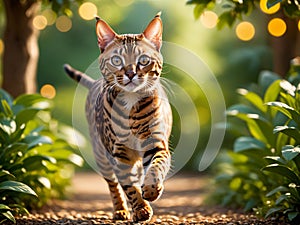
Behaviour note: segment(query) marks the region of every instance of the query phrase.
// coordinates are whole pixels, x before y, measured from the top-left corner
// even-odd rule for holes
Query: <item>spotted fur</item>
[[[99,170],[107,182],[109,187],[114,207],[114,220],[126,220],[131,218],[127,205],[126,198],[129,203],[133,213],[132,217],[133,221],[149,221],[153,213],[149,201],[156,201],[163,192],[163,182],[170,168],[170,154],[168,144],[172,123],[172,116],[170,106],[165,93],[160,83],[159,78],[161,73],[163,61],[160,51],[162,31],[162,23],[159,13],[149,24],[143,33],[137,34],[118,35],[102,20],[98,18],[96,26],[99,47],[101,51],[99,59],[100,65],[100,70],[104,78],[94,81],[86,75],[66,65],[65,70],[72,78],[89,88],[86,106],[86,112],[94,153]]]

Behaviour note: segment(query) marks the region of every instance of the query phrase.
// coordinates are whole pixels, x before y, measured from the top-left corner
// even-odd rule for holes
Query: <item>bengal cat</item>
[[[162,23],[159,12],[141,34],[128,34],[120,35],[114,32],[108,23],[97,17],[96,30],[98,43],[101,53],[99,58],[100,68],[103,78],[95,81],[81,72],[74,69],[68,65],[64,65],[68,75],[89,89],[86,106],[86,112],[94,153],[99,170],[108,184],[114,207],[114,220],[126,220],[131,219],[124,192],[132,209],[132,221],[149,221],[154,213],[149,202],[157,200],[163,192],[163,182],[170,168],[171,158],[168,143],[172,125],[172,114],[168,100],[160,82],[163,60],[160,50],[162,42]]]

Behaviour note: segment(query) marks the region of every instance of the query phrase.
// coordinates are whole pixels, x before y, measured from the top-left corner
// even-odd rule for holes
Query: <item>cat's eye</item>
[[[145,66],[149,64],[150,62],[150,57],[146,55],[142,55],[139,59],[138,61],[140,65]]]
[[[115,57],[114,55],[111,59],[111,63],[115,66],[121,66],[122,65],[122,61],[121,57],[115,55]]]

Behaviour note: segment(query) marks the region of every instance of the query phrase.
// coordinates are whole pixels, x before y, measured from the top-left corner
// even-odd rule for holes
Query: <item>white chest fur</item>
[[[131,110],[134,105],[142,98],[141,94],[134,92],[128,92],[122,96],[121,99],[121,100],[124,104],[125,111],[126,110]]]

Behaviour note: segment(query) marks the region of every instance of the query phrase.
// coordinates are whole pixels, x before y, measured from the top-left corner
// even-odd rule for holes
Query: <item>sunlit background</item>
[[[206,11],[202,14],[199,20],[195,20],[193,14],[193,7],[187,5],[185,0],[178,1],[170,0],[157,1],[137,0],[106,0],[98,1],[87,1],[78,7],[74,5],[73,12],[65,12],[69,15],[58,15],[49,8],[45,8],[33,20],[34,27],[40,31],[40,58],[38,70],[38,83],[40,93],[45,97],[54,99],[56,107],[54,113],[56,118],[68,124],[72,124],[72,107],[76,83],[68,78],[63,70],[63,64],[68,63],[84,72],[99,55],[95,31],[95,15],[99,16],[110,24],[117,33],[140,33],[157,12],[162,11],[162,18],[164,25],[164,32],[163,37],[164,41],[173,42],[197,54],[211,69],[221,84],[227,105],[232,104],[236,97],[235,90],[257,80],[259,71],[272,68],[271,51],[269,45],[269,36],[279,37],[283,35],[288,28],[284,21],[275,17],[269,22],[266,18],[266,14],[274,14],[279,10],[280,4],[275,5],[269,9],[266,8],[266,0],[262,0],[260,4],[261,11],[253,13],[250,17],[244,17],[244,21],[236,23],[232,29],[226,28],[219,32],[216,27],[218,20],[218,12]],[[202,137],[203,143],[199,143],[200,150],[209,134],[204,131],[209,130],[210,122],[210,112],[205,96],[192,80],[176,68],[166,66],[164,70],[164,76],[181,84],[189,93],[191,97],[196,103],[201,120]],[[0,38],[0,55],[5,47]],[[0,27],[4,25],[4,17],[0,16]],[[85,101],[85,96],[81,96],[77,101]],[[190,162],[192,164],[198,161],[195,156],[195,162]],[[300,20],[298,25],[300,30]],[[195,88],[190,88],[193,84]]]
[[[55,12],[49,8],[42,11],[40,15],[37,15],[33,22],[34,26],[39,30],[44,30],[48,26],[55,24],[58,31],[63,32],[68,32],[72,27],[72,20],[67,16],[63,15],[57,16]],[[255,35],[255,26],[250,22],[242,22],[236,25],[236,36],[241,40],[246,41],[250,41]],[[96,2],[85,2],[78,7],[78,15],[84,20],[93,20],[98,14],[98,7]],[[282,36],[286,30],[286,26],[284,21],[278,18],[273,18],[268,24],[267,29],[270,34],[276,37]],[[215,12],[207,10],[201,15],[200,20],[202,26],[206,28],[211,29],[215,28],[218,21],[218,16]],[[137,4],[137,1],[131,0],[113,0],[110,5],[107,1],[107,3],[103,5],[101,3],[101,8],[108,9],[112,7],[116,10],[116,6],[120,11],[120,8],[129,7],[134,4]],[[280,8],[280,3],[276,4],[270,8],[267,8],[266,5],[267,0],[260,0],[260,8],[263,13],[268,14],[273,14],[277,12]],[[155,3],[151,5],[157,5],[158,7],[159,3]],[[117,19],[122,19],[117,16]],[[184,5],[184,2],[180,3]],[[149,4],[151,4],[149,0]],[[300,20],[299,25],[300,27]]]

